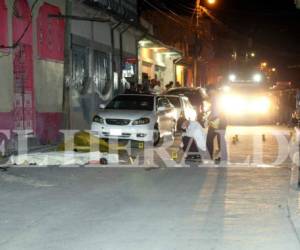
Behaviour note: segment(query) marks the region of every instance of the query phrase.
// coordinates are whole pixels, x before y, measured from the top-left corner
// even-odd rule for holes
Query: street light
[[[261,67],[267,67],[268,63],[267,65],[267,62],[262,62],[261,65]]]

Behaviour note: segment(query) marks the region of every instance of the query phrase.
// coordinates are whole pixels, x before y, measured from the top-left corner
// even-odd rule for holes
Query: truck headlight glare
[[[253,81],[256,82],[261,82],[262,80],[262,75],[260,74],[254,74],[253,77]]]
[[[230,74],[229,76],[229,80],[232,82],[236,81],[236,77],[237,78],[235,74]]]

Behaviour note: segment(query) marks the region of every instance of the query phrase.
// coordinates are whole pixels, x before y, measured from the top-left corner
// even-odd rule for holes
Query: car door
[[[187,98],[185,98],[183,99],[184,105],[184,110],[186,119],[195,121],[197,116],[196,111]]]
[[[178,120],[181,116],[183,112],[183,104],[181,99],[183,98],[176,96],[166,96],[167,98],[174,107],[176,112],[176,120]]]
[[[159,97],[157,103],[157,113],[158,117],[159,129],[161,134],[166,134],[172,132],[172,130],[174,126],[174,117],[173,111],[174,113],[174,108],[167,98],[161,97]]]

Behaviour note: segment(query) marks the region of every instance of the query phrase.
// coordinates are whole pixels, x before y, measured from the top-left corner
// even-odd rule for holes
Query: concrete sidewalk
[[[290,188],[290,170],[286,168],[201,168],[161,169],[148,171],[144,169],[96,168],[92,169],[78,168],[30,168],[26,169],[16,168],[0,174],[0,250],[14,249],[33,250],[79,249],[125,250],[172,250],[209,250],[213,249],[244,250],[248,249],[293,250],[300,249],[299,237],[297,233],[299,209],[299,192]]]

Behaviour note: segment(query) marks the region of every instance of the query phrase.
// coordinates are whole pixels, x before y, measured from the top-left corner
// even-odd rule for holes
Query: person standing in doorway
[[[227,120],[225,116],[220,110],[219,103],[218,105],[219,100],[218,93],[216,87],[212,86],[208,88],[208,94],[210,98],[211,104],[211,113],[209,117],[209,122],[208,129],[206,145],[207,143],[207,149],[212,160],[213,158],[216,164],[218,164],[222,163],[226,164],[227,160],[228,160],[226,140],[225,137],[227,124]],[[217,139],[218,145],[218,149],[220,153],[220,155],[214,159],[215,151],[214,142],[216,137]]]

